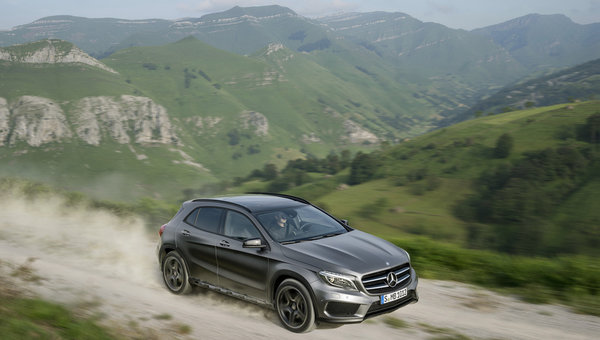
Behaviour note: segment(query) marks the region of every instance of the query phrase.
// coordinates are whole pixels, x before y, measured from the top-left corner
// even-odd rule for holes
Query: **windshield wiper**
[[[295,240],[283,241],[279,243],[283,245],[298,243],[301,242],[308,240],[306,239],[297,239],[299,240]]]
[[[336,236],[342,234],[340,233],[331,233],[327,234],[316,236],[308,239],[311,240],[315,240],[330,237]]]
[[[336,236],[341,234],[343,233],[330,233],[328,234],[320,235],[308,238],[299,239],[295,240],[290,240],[281,242],[279,243],[285,245],[289,244],[292,244],[306,241],[310,241],[324,238]]]

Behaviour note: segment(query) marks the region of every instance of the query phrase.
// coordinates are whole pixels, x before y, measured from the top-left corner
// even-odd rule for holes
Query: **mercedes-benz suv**
[[[157,250],[163,278],[167,288],[175,294],[188,293],[194,284],[257,303],[268,305],[276,310],[283,326],[292,332],[307,332],[319,321],[330,323],[351,323],[360,322],[369,317],[393,311],[401,307],[418,301],[417,287],[418,277],[411,265],[409,253],[391,243],[352,228],[343,220],[339,220],[301,198],[286,195],[266,194],[245,195],[191,200],[183,203],[178,213],[166,224],[159,229],[160,239]]]

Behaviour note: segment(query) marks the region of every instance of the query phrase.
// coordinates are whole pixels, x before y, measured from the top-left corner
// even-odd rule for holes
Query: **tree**
[[[351,166],[349,182],[350,186],[351,185],[359,184],[367,181],[373,178],[377,168],[376,160],[374,156],[360,152],[359,152],[352,161]]]
[[[586,119],[586,123],[582,126],[579,132],[579,139],[592,143],[600,143],[600,112],[596,112],[596,113],[590,116]]]
[[[494,149],[494,157],[497,158],[507,158],[510,154],[512,150],[514,142],[513,137],[508,134],[509,133],[504,133],[497,139],[495,148]]]
[[[263,178],[268,181],[268,180],[272,180],[278,177],[278,172],[277,168],[274,164],[270,163],[266,164],[265,163],[263,170]]]

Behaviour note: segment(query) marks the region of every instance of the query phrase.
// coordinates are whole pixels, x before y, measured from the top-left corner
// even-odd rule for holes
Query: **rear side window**
[[[185,221],[189,224],[199,229],[214,233],[218,233],[223,212],[223,209],[219,208],[207,207],[202,207],[195,210],[187,217]]]
[[[186,217],[185,222],[193,226],[195,226],[195,222],[198,214],[199,208],[196,209]]]

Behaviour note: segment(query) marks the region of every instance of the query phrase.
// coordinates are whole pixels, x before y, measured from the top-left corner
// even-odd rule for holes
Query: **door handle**
[[[230,245],[228,241],[224,240],[223,239],[220,243],[220,246],[225,247],[230,247]]]
[[[186,236],[190,236],[190,232],[187,230],[182,230],[181,233],[182,235],[188,237]]]

